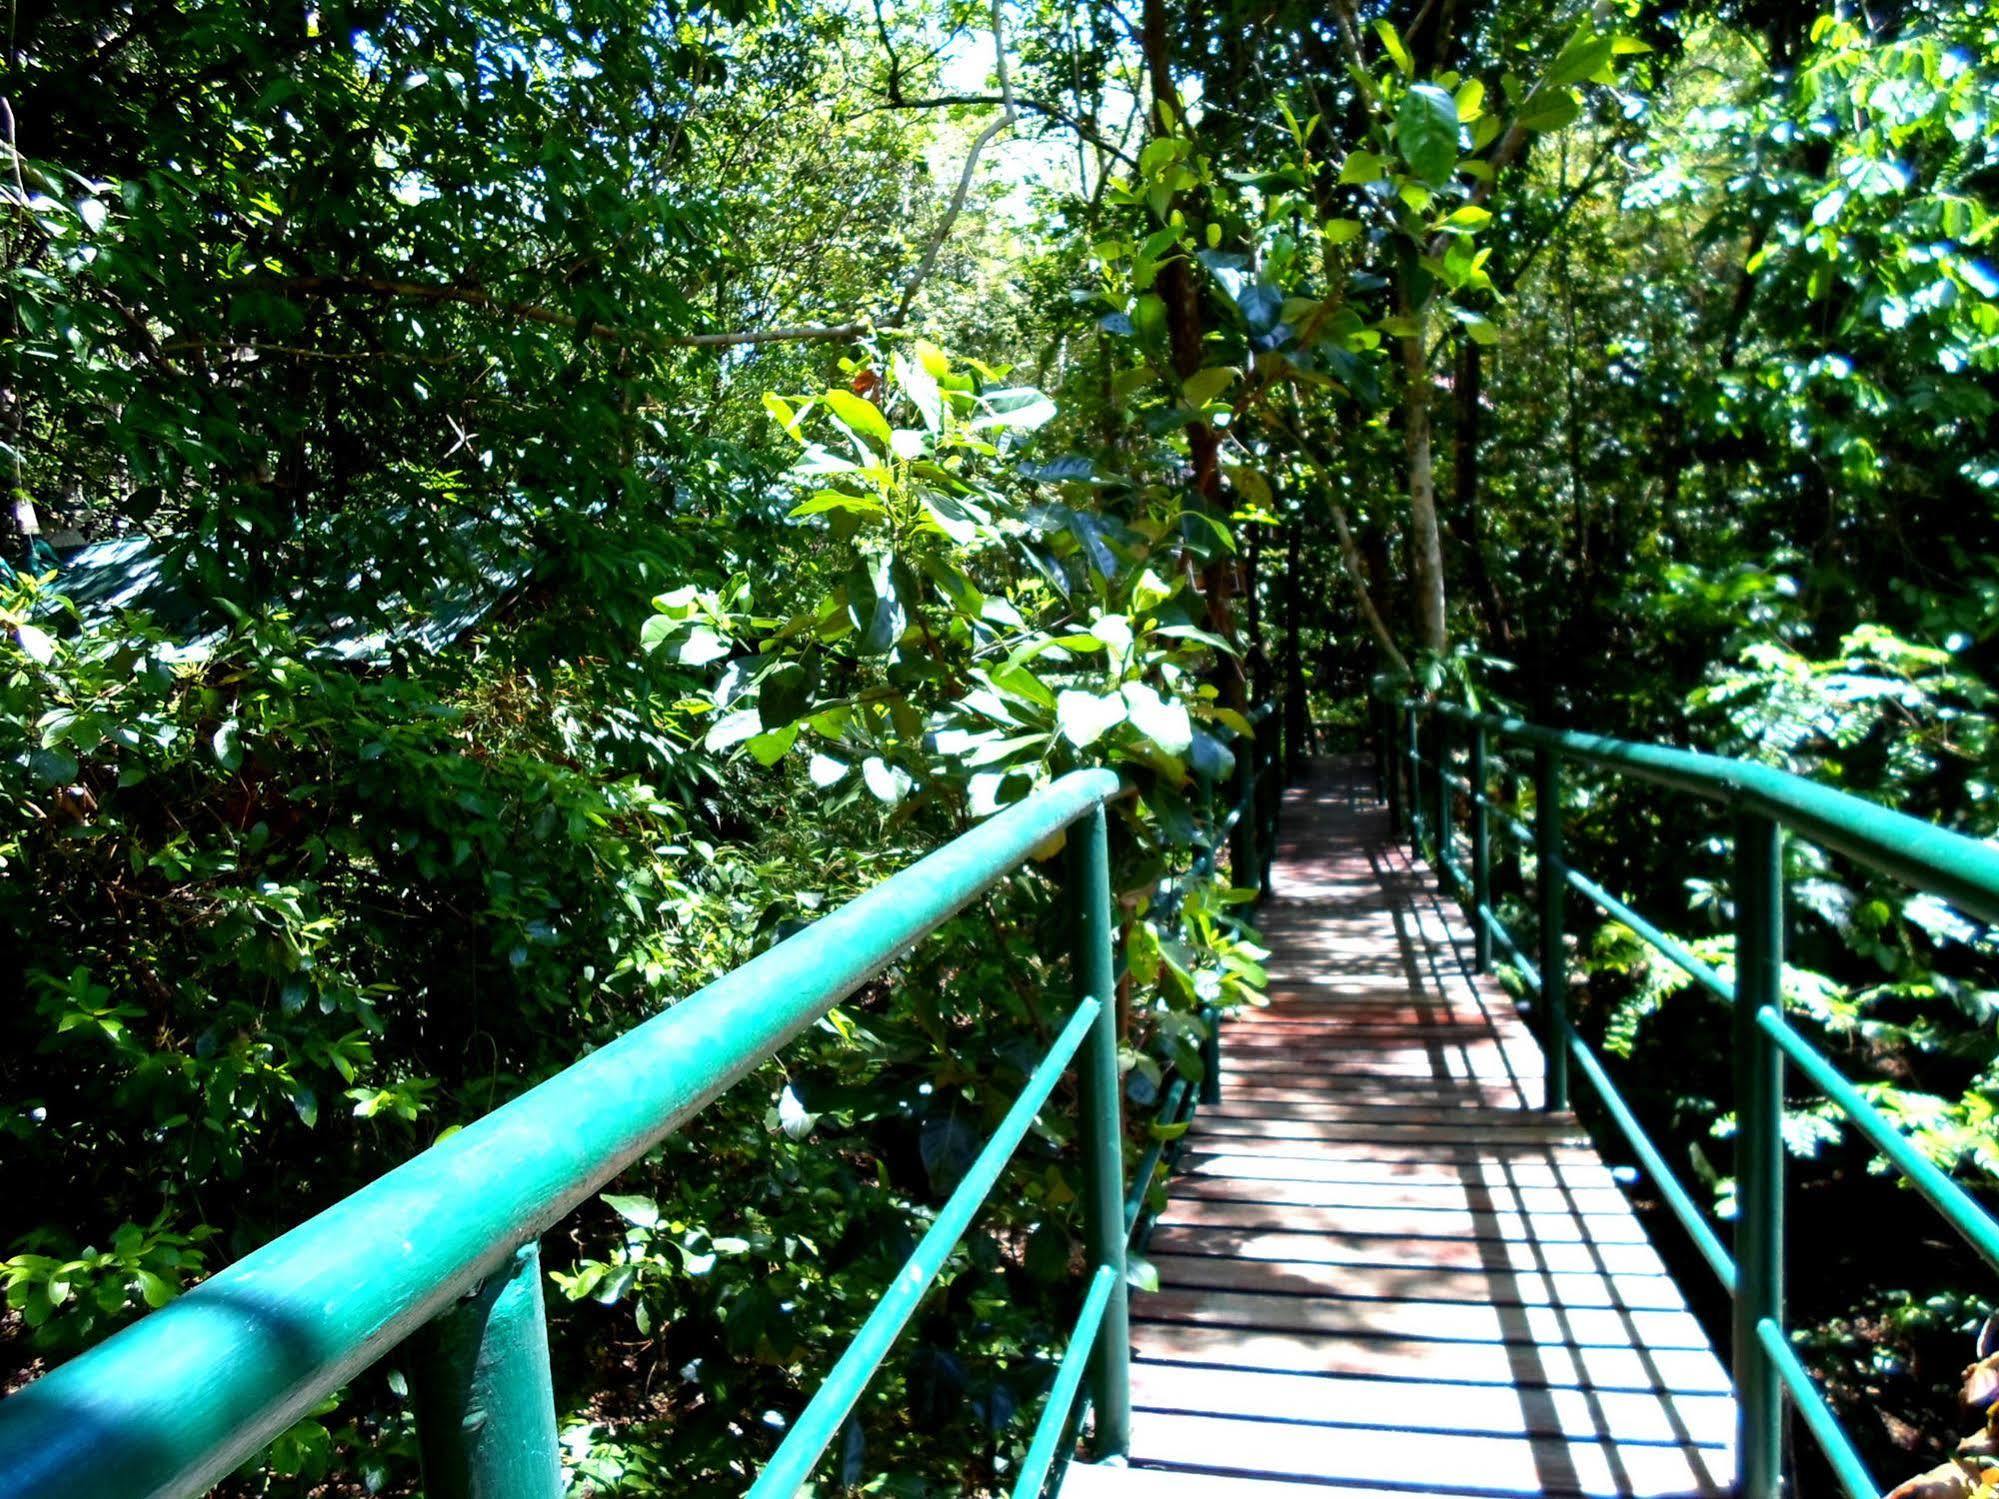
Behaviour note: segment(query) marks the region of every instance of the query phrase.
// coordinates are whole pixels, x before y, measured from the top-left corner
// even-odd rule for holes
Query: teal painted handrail
[[[1080,1005],[987,1145],[980,1152],[918,1245],[749,1491],[748,1499],[789,1499],[807,1480],[893,1344],[967,1230],[1023,1138],[1105,1007],[1092,997]]]
[[[1832,1103],[1989,1264],[1999,1270],[1999,1223],[1926,1157],[1782,1016],[1783,914],[1782,835],[1790,831],[1990,921],[1999,921],[1999,848],[1772,768],[1702,753],[1557,730],[1452,704],[1404,702],[1382,716],[1393,742],[1383,748],[1391,824],[1420,850],[1428,844],[1474,922],[1528,967],[1494,906],[1486,860],[1477,857],[1469,880],[1450,863],[1454,791],[1462,793],[1471,811],[1474,848],[1484,848],[1485,818],[1496,809],[1485,780],[1489,736],[1533,750],[1537,788],[1532,829],[1500,811],[1501,827],[1535,851],[1542,945],[1540,972],[1531,974],[1549,1064],[1548,1106],[1566,1107],[1566,1064],[1572,1058],[1732,1299],[1739,1491],[1749,1499],[1775,1499],[1781,1490],[1782,1400],[1788,1394],[1852,1499],[1876,1499],[1872,1477],[1785,1336],[1783,1313],[1783,1081],[1787,1062]],[[1642,1127],[1599,1059],[1567,1022],[1563,899],[1570,888],[1613,916],[1710,992],[1734,1006],[1739,1153],[1736,1247],[1732,1256]],[[1732,984],[1663,929],[1565,862],[1560,786],[1564,761],[1588,764],[1723,804],[1736,818],[1737,976]],[[1454,773],[1441,732],[1435,759],[1424,756],[1417,729],[1423,716],[1470,729],[1469,777]],[[1481,941],[1475,962],[1484,970],[1491,950]]]
[[[1001,1135],[1039,1104],[1071,1052],[1080,1052],[1092,1297],[1109,1269],[1091,1368],[1098,1452],[1121,1451],[1128,1423],[1122,1163],[1112,993],[1112,928],[1103,807],[1120,792],[1112,773],[1075,772],[1001,813],[756,958],[0,1402],[0,1499],[168,1499],[200,1493],[258,1451],[318,1400],[427,1325],[439,1328],[432,1378],[476,1380],[480,1387],[419,1398],[419,1408],[452,1413],[495,1398],[527,1413],[511,1423],[467,1423],[424,1442],[462,1443],[454,1473],[431,1474],[432,1499],[476,1492],[493,1499],[552,1499],[560,1486],[532,1242],[702,1108],[1065,829],[1072,828],[1071,895],[1077,907],[1077,1013]]]

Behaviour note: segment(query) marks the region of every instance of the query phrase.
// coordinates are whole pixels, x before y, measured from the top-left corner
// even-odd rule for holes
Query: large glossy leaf
[[[1397,109],[1396,122],[1397,146],[1412,175],[1432,187],[1440,187],[1450,179],[1458,160],[1459,124],[1457,104],[1452,96],[1434,85],[1420,84],[1410,87]]]
[[[1122,697],[1116,694],[1099,695],[1076,689],[1066,689],[1058,694],[1056,702],[1057,722],[1062,735],[1078,748],[1090,746],[1127,718],[1127,707]]]
[[[887,451],[892,441],[891,428],[882,412],[872,402],[850,392],[837,390],[826,391],[820,400],[842,422],[863,438],[871,442],[881,451]]]

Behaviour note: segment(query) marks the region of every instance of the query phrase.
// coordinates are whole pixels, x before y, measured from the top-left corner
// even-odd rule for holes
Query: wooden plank
[[[1225,1063],[1223,1071],[1225,1105],[1246,1102],[1273,1102],[1306,1106],[1401,1106],[1473,1108],[1499,1107],[1514,1113],[1537,1110],[1542,1088],[1538,1077],[1511,1084],[1478,1080],[1421,1082],[1325,1072],[1300,1079],[1255,1079],[1231,1077]]]
[[[1164,1287],[1136,1301],[1132,1314],[1146,1319],[1285,1332],[1308,1332],[1406,1340],[1419,1339],[1458,1343],[1498,1342],[1540,1347],[1708,1350],[1706,1335],[1690,1312],[1677,1311],[1345,1299],[1301,1287],[1299,1295]]]
[[[1440,1018],[1417,1022],[1384,1016],[1379,1018],[1353,1017],[1315,1022],[1278,1017],[1247,1024],[1227,1024],[1223,1031],[1229,1052],[1246,1054],[1290,1048],[1315,1052],[1329,1059],[1370,1050],[1396,1047],[1421,1048],[1432,1052],[1460,1046],[1506,1044],[1524,1047],[1531,1041],[1531,1033],[1522,1027],[1503,1022],[1461,1020]]]
[[[1563,1387],[1728,1395],[1731,1382],[1711,1350],[1649,1349],[1416,1340],[1140,1320],[1133,1327],[1133,1354],[1142,1359],[1225,1367],[1528,1387]],[[1142,1307],[1151,1297],[1139,1297],[1134,1305]]]
[[[1184,1194],[1177,1185],[1160,1223],[1316,1233],[1349,1232],[1368,1235],[1416,1238],[1526,1240],[1550,1243],[1647,1244],[1642,1224],[1628,1211],[1613,1214],[1523,1213],[1511,1209],[1474,1212],[1468,1209],[1306,1206],[1285,1202],[1231,1200],[1211,1190],[1198,1198]]]
[[[1557,1242],[1547,1240],[1454,1238],[1256,1230],[1166,1222],[1155,1227],[1148,1244],[1148,1254],[1204,1254],[1337,1265],[1423,1266],[1441,1270],[1505,1270],[1562,1274],[1666,1277],[1667,1271],[1649,1244]]]
[[[1535,1144],[1486,1144],[1468,1139],[1436,1145],[1378,1144],[1362,1141],[1326,1141],[1233,1136],[1189,1131],[1185,1161],[1287,1162],[1317,1169],[1327,1174],[1299,1179],[1346,1180],[1426,1180],[1484,1184],[1497,1187],[1524,1185],[1614,1187],[1617,1179],[1588,1147]]]
[[[1392,1119],[1357,1120],[1221,1115],[1203,1111],[1197,1115],[1190,1134],[1195,1137],[1271,1140],[1308,1140],[1394,1148],[1528,1148],[1573,1149],[1595,1154],[1587,1138],[1568,1126],[1541,1124],[1526,1116],[1514,1121],[1483,1116],[1451,1123],[1440,1120],[1396,1121]]]
[[[1360,1488],[1157,1468],[1110,1467],[1078,1462],[1068,1467],[1059,1492],[1063,1499],[1416,1499],[1408,1489]],[[1426,1486],[1421,1492],[1425,1499],[1480,1499],[1467,1492]]]
[[[1335,1375],[1308,1375],[1141,1361],[1133,1366],[1133,1404],[1148,1411],[1243,1416],[1337,1426],[1363,1426],[1394,1430],[1514,1436],[1564,1436],[1569,1438],[1726,1447],[1733,1439],[1734,1405],[1729,1396],[1466,1384],[1441,1381],[1372,1379]]]
[[[1392,1093],[1377,1099],[1299,1094],[1283,1101],[1250,1096],[1252,1091],[1246,1087],[1227,1092],[1219,1104],[1202,1108],[1196,1121],[1264,1120],[1375,1123],[1394,1125],[1451,1125],[1481,1127],[1487,1123],[1508,1127],[1533,1127],[1542,1121],[1557,1122],[1568,1129],[1578,1128],[1572,1116],[1523,1107],[1509,1089],[1503,1102],[1488,1103],[1462,1098],[1443,1102],[1411,1100]]]
[[[1427,1494],[1432,1483],[1459,1485],[1492,1494],[1656,1497],[1726,1491],[1734,1476],[1724,1454],[1705,1449],[1549,1439],[1534,1439],[1430,1433],[1413,1442],[1402,1434],[1212,1416],[1134,1412],[1132,1456],[1136,1462],[1217,1471],[1354,1484],[1407,1484]]]
[[[1543,1063],[1538,1053],[1528,1054],[1523,1047],[1510,1057],[1496,1046],[1456,1044],[1434,1048],[1347,1050],[1327,1054],[1322,1064],[1289,1049],[1264,1055],[1224,1049],[1222,1078],[1287,1086],[1315,1086],[1334,1078],[1381,1088],[1383,1079],[1408,1079],[1435,1087],[1457,1081],[1496,1082],[1543,1077]]]
[[[1321,1260],[1236,1257],[1165,1250],[1149,1245],[1148,1256],[1159,1272],[1163,1286],[1390,1300],[1460,1302],[1478,1305],[1553,1305],[1569,1308],[1615,1308],[1684,1311],[1685,1303],[1672,1279],[1663,1276],[1621,1276],[1590,1271],[1546,1273],[1503,1265],[1473,1269],[1449,1269],[1427,1265],[1392,1267],[1331,1263]]]
[[[1228,1157],[1193,1159],[1171,1190],[1189,1200],[1232,1200],[1319,1207],[1396,1207],[1452,1212],[1489,1213],[1519,1211],[1549,1215],[1567,1213],[1591,1218],[1630,1212],[1619,1189],[1540,1186],[1497,1187],[1484,1184],[1410,1182],[1402,1183],[1346,1182],[1315,1179],[1316,1164]]]
[[[1430,879],[1383,842],[1379,814],[1351,815],[1341,803],[1293,796],[1300,818],[1273,875],[1281,898],[1262,914],[1274,1000],[1224,1025],[1221,1105],[1199,1113],[1148,1249],[1160,1289],[1133,1297],[1134,1468],[1120,1478],[1077,1468],[1063,1492],[1135,1499],[1277,1499],[1301,1493],[1350,1499],[1412,1499],[1418,1495],[1656,1495],[1725,1491],[1735,1419],[1728,1378],[1610,1171],[1571,1115],[1541,1113],[1543,1057],[1508,994],[1465,969],[1470,943]]]

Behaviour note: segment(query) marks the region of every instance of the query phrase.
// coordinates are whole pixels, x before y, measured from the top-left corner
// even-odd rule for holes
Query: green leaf
[[[603,1194],[601,1200],[622,1218],[638,1227],[647,1228],[656,1226],[660,1220],[660,1211],[654,1199],[640,1195]]]
[[[1585,81],[1603,69],[1614,54],[1615,39],[1607,35],[1592,34],[1586,26],[1574,34],[1551,65],[1543,83],[1543,87],[1567,85]]]
[[[1351,219],[1333,219],[1325,222],[1321,227],[1321,233],[1327,244],[1335,246],[1346,243],[1359,237],[1363,230],[1363,226],[1359,221]]]
[[[1405,77],[1412,77],[1415,71],[1414,60],[1395,27],[1387,19],[1377,19],[1374,23],[1374,28],[1395,65]]]
[[[1239,372],[1233,366],[1218,366],[1200,369],[1186,379],[1182,388],[1183,397],[1191,405],[1197,408],[1203,407],[1222,393],[1232,384]]]
[[[1267,478],[1260,470],[1249,466],[1227,465],[1224,470],[1230,482],[1242,499],[1250,504],[1267,507],[1273,502],[1274,496]]]
[[[779,423],[787,435],[797,440],[802,440],[798,428],[798,415],[790,404],[774,393],[764,392],[762,399],[765,408]]]
[[[33,751],[28,758],[29,767],[37,783],[44,787],[66,784],[74,780],[79,770],[78,760],[71,754],[61,749],[43,748]]]
[[[869,516],[884,516],[887,512],[882,502],[872,497],[828,490],[813,495],[792,509],[787,518],[798,519],[831,512],[854,513]]]
[[[720,718],[709,730],[703,741],[704,746],[709,752],[719,754],[732,749],[762,731],[759,716],[755,708],[734,711]]]
[[[52,661],[55,654],[55,642],[48,634],[37,627],[25,623],[16,626],[15,633],[21,649],[38,664],[47,665]]]
[[[240,766],[243,758],[239,735],[239,726],[236,720],[232,719],[223,723],[215,732],[210,743],[215,757],[222,770],[234,773]]]
[[[1056,702],[1057,723],[1062,735],[1078,748],[1088,747],[1127,718],[1127,710],[1123,697],[1114,694],[1103,696],[1074,689],[1065,689],[1058,694]]]
[[[836,389],[825,392],[820,399],[835,416],[861,437],[871,440],[879,451],[886,453],[891,447],[892,431],[882,412],[870,401],[851,392]]]
[[[1457,90],[1454,100],[1460,122],[1469,124],[1479,118],[1483,111],[1485,94],[1485,85],[1475,78],[1465,81]]]
[[[655,652],[660,645],[680,627],[681,621],[662,615],[653,615],[642,624],[640,635],[641,649],[647,653]]]
[[[913,786],[910,777],[898,767],[892,767],[879,756],[871,756],[863,761],[862,771],[865,784],[877,800],[891,807],[898,805]]]
[[[859,637],[856,648],[864,655],[884,655],[892,649],[906,626],[907,616],[896,587],[895,572],[890,558],[881,556],[856,563],[847,575],[847,599],[849,616]]]
[[[1038,390],[1023,387],[987,391],[978,398],[989,412],[970,424],[974,431],[996,427],[1018,430],[1034,430],[1054,419],[1059,410],[1053,400]]]
[[[1130,722],[1137,731],[1166,753],[1177,757],[1186,754],[1192,744],[1192,722],[1184,704],[1165,700],[1155,688],[1143,683],[1126,683],[1121,690]]]
[[[1169,581],[1149,567],[1143,570],[1133,585],[1132,603],[1135,609],[1142,612],[1152,609],[1169,598],[1178,590],[1179,584],[1177,580]]]
[[[1581,113],[1581,99],[1571,87],[1537,87],[1522,106],[1517,122],[1523,129],[1545,132],[1562,129],[1575,121]]]
[[[767,766],[775,765],[789,750],[801,731],[798,724],[794,723],[753,736],[745,742],[745,748],[758,763]]]
[[[811,674],[799,663],[789,662],[776,667],[759,681],[757,703],[760,723],[767,730],[780,728],[790,724],[806,712],[811,690]]]
[[[136,1271],[135,1278],[143,1298],[149,1307],[156,1309],[165,1305],[178,1295],[178,1287],[153,1271],[143,1268]]]
[[[1433,187],[1441,187],[1453,174],[1458,159],[1459,123],[1457,105],[1452,96],[1433,85],[1419,84],[1408,89],[1396,113],[1396,136],[1398,149],[1414,176]]]
[[[674,658],[681,664],[697,668],[728,656],[732,648],[727,640],[708,625],[700,624],[693,627],[677,647]]]
[[[892,356],[891,364],[897,383],[917,407],[924,425],[933,436],[939,434],[942,428],[943,406],[941,394],[936,380],[920,361],[910,360],[898,353]]]
[[[1381,156],[1365,150],[1355,150],[1348,153],[1343,163],[1338,180],[1341,185],[1362,185],[1381,180],[1384,174],[1385,162]]]

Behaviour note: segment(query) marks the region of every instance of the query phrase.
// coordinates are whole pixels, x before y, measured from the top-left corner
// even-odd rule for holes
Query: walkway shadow
[[[1319,780],[1288,794],[1273,891],[1262,926],[1272,948],[1272,1005],[1226,1029],[1224,1104],[1198,1119],[1152,1245],[1162,1290],[1134,1301],[1139,1461],[1208,1472],[1366,1486],[1381,1492],[1604,1495],[1721,1494],[1732,1481],[1732,1404],[1720,1366],[1610,1175],[1567,1117],[1542,1113],[1542,1058],[1506,994],[1471,971],[1471,943],[1455,910],[1389,839],[1385,816]],[[1425,1464],[1481,1455],[1483,1469],[1436,1475]]]

